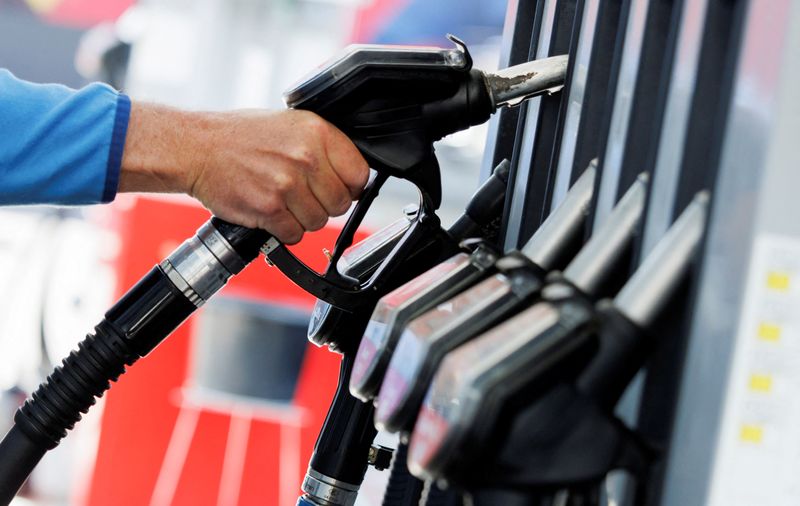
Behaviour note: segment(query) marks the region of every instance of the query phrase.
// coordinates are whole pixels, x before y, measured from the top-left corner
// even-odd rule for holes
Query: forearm
[[[85,204],[112,201],[118,191],[188,193],[219,217],[249,227],[266,229],[288,243],[299,241],[304,231],[321,229],[329,217],[344,214],[364,186],[368,176],[368,165],[344,134],[318,116],[306,111],[285,110],[272,112],[260,110],[205,113],[190,112],[143,102],[134,103],[108,86],[95,83],[79,91],[56,85],[38,85],[17,79],[7,71],[0,69],[0,204]]]
[[[277,111],[247,110],[227,112],[188,112],[148,103],[133,103],[120,176],[119,192],[182,192],[193,196],[220,218],[249,227],[266,229],[288,243],[298,242],[304,230],[316,230],[324,225],[328,217],[343,214],[363,187],[368,175],[366,164],[350,141],[331,125],[312,113],[292,110]]]
[[[120,175],[118,192],[190,193],[198,170],[204,164],[203,155],[204,149],[208,149],[211,143],[212,115],[208,114],[187,112],[165,106],[135,101],[132,105]]]

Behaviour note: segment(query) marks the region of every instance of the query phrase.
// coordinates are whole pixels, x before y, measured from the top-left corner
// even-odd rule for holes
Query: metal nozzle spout
[[[506,68],[493,73],[485,73],[486,82],[495,108],[505,105],[513,106],[518,104],[525,99],[548,92],[558,91],[564,84],[568,60],[568,55],[560,55],[532,61]]]
[[[625,193],[604,223],[593,232],[592,236],[564,271],[564,277],[585,293],[592,296],[596,295],[614,269],[624,257],[625,253],[631,245],[644,211],[649,179],[648,173],[642,173]]]
[[[688,271],[691,263],[699,248],[705,231],[707,209],[710,196],[706,190],[698,194],[664,235],[616,297],[614,302],[621,312],[632,321],[642,327],[650,326],[674,293],[678,285]]]

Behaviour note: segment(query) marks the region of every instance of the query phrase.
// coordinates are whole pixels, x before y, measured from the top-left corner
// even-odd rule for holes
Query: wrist
[[[177,109],[148,103],[134,102],[132,106],[121,166],[119,192],[191,193],[194,183],[208,161],[202,158],[208,150],[213,123],[211,114],[182,111]]]

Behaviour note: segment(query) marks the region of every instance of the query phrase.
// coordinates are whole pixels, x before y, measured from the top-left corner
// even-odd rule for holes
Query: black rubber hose
[[[0,461],[0,476],[5,477],[0,483],[0,504],[9,504],[30,473],[47,451],[45,447],[36,443],[19,428],[15,424],[0,443],[0,453],[3,457]]]
[[[0,505],[8,505],[31,472],[47,451],[57,446],[60,442],[95,402],[128,367],[150,352],[198,308],[184,291],[175,284],[161,265],[155,267],[121,298],[106,314],[103,320],[53,372],[14,415],[15,425],[0,445]],[[227,243],[240,256],[238,265],[233,268],[221,264],[203,274],[217,283],[217,289],[258,255],[260,246],[268,237],[267,232],[237,226],[214,218],[211,224]],[[208,246],[189,246],[199,248]]]
[[[0,504],[7,505],[47,451],[55,447],[80,418],[110,386],[109,380],[115,381],[124,371],[126,366],[135,362],[138,357],[105,319],[104,321],[62,362],[15,414],[15,425],[0,444]]]
[[[407,464],[408,444],[401,441],[394,453],[390,469],[390,474],[382,505],[385,506],[418,506],[419,504],[424,482],[411,475],[408,469]]]

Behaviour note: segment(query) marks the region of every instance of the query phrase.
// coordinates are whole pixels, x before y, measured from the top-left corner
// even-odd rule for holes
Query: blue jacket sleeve
[[[112,201],[116,194],[122,157],[130,110],[130,99],[105,85],[93,84],[77,91],[60,85],[44,85],[29,83],[18,79],[6,70],[0,68],[0,205],[49,203],[76,205]]]

